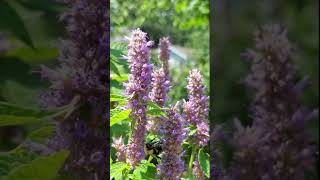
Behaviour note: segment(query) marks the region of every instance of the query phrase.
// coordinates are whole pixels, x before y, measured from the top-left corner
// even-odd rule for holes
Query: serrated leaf
[[[37,158],[30,162],[30,163],[19,166],[11,171],[8,175],[3,178],[3,180],[49,180],[57,176],[59,169],[63,166],[64,162],[68,156],[69,152],[65,150],[63,150],[56,153],[52,154],[48,156],[42,156]]]
[[[0,29],[3,30],[9,31],[11,33],[26,44],[31,47],[34,48],[34,46],[30,36],[27,30],[23,21],[19,15],[14,8],[11,7],[10,4],[3,0],[0,0],[0,15],[1,19],[0,24]]]
[[[117,113],[115,113],[112,117],[111,115],[110,122],[110,126],[114,126],[113,125],[129,118],[129,114],[131,113],[131,109],[126,110],[122,111],[121,111]]]
[[[139,166],[137,167],[136,168],[133,173],[134,177],[134,180],[147,180],[156,179],[156,176],[155,176],[157,172],[155,165],[146,161],[147,160],[142,160]]]
[[[116,162],[118,163],[111,164],[110,171],[110,176],[111,180],[113,178],[116,180],[120,180],[122,179],[122,175],[123,171],[130,168],[130,165],[127,164],[123,162]]]
[[[210,174],[210,158],[209,154],[205,153],[203,149],[204,148],[201,148],[198,153],[198,160],[201,168],[205,175],[205,176],[209,178]]]

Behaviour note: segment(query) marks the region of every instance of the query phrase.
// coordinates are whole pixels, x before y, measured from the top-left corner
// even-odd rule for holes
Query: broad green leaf
[[[142,160],[139,166],[137,167],[136,168],[133,173],[134,177],[134,180],[147,180],[156,179],[156,176],[155,176],[157,172],[155,165],[146,161],[147,160]]]
[[[129,115],[131,111],[131,109],[127,110],[125,110],[118,113],[115,113],[112,117],[111,115],[110,122],[110,126],[112,126],[117,123],[127,119],[129,118]]]
[[[118,163],[111,164],[110,171],[110,176],[111,180],[113,178],[116,180],[122,180],[123,176],[122,178],[122,173],[126,170],[130,168],[130,165],[127,164],[123,162],[116,162]]]
[[[110,97],[110,102],[125,101],[126,101],[126,97],[121,95],[113,94],[111,94]]]
[[[201,148],[198,153],[198,159],[200,166],[202,170],[206,176],[207,177],[209,178],[210,174],[210,158],[209,154],[205,153],[203,149]]]
[[[26,44],[31,47],[34,48],[34,46],[30,36],[27,30],[23,21],[19,15],[14,8],[11,7],[10,4],[3,0],[0,0],[0,18],[1,16],[0,27],[1,31],[8,31],[11,33]]]
[[[3,178],[3,180],[48,180],[52,179],[57,176],[58,171],[60,170],[69,154],[69,152],[65,150],[63,150],[56,153],[52,154],[48,156],[42,156],[37,158],[30,162],[30,163],[19,166],[11,171],[8,175]]]

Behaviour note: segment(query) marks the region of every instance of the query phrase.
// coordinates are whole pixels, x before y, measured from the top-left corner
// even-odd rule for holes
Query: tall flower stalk
[[[150,90],[152,66],[150,63],[150,49],[148,45],[147,38],[147,34],[143,32],[139,29],[132,31],[130,39],[128,53],[128,59],[130,71],[129,77],[129,81],[126,85],[126,94],[130,97],[128,103],[129,108],[132,110],[130,116],[133,121],[133,133],[128,146],[128,158],[129,162],[132,166],[136,166],[141,160],[145,158],[144,147],[144,135],[145,137],[147,119],[146,114],[146,106],[149,99],[148,95]]]
[[[164,125],[164,141],[163,150],[164,150],[161,161],[160,165],[158,167],[158,174],[161,179],[173,180],[177,180],[181,179],[181,176],[184,170],[184,163],[181,158],[182,154],[182,143],[186,136],[187,130],[182,126],[184,126],[182,117],[178,114],[174,108],[170,108],[167,112],[168,118],[165,118]]]
[[[183,111],[186,122],[194,128],[195,132],[190,138],[192,146],[192,152],[189,164],[189,173],[193,172],[192,171],[192,165],[198,163],[194,161],[194,156],[198,149],[207,145],[209,140],[209,128],[207,122],[209,109],[208,108],[208,98],[205,94],[205,87],[202,81],[202,76],[199,70],[193,68],[190,72],[188,79],[188,83],[187,87],[188,93],[188,100],[185,104],[184,102]]]
[[[50,81],[51,85],[48,91],[41,93],[40,98],[40,102],[43,107],[59,107],[67,104],[76,97],[80,98],[76,105],[77,109],[64,120],[56,119],[56,127],[54,136],[48,141],[48,147],[53,150],[66,149],[70,150],[70,157],[65,165],[64,170],[75,175],[75,178],[93,179],[96,178],[103,179],[107,178],[107,170],[106,166],[108,159],[106,154],[108,147],[108,133],[106,129],[108,121],[108,82],[109,74],[108,69],[109,57],[105,50],[109,48],[109,36],[108,15],[109,3],[98,0],[82,0],[76,1],[66,0],[66,11],[61,15],[61,19],[66,25],[67,34],[68,39],[63,40],[59,58],[58,58],[60,65],[52,69],[45,66],[41,66],[41,76]]]
[[[162,63],[162,67],[166,76],[166,80],[170,81],[169,66],[170,50],[170,42],[168,37],[164,37],[160,39],[159,46],[160,51],[159,54],[159,58]]]
[[[293,48],[287,37],[287,31],[282,27],[278,25],[268,25],[262,27],[256,32],[255,37],[256,47],[245,52],[245,57],[252,63],[251,68],[251,73],[247,76],[246,81],[247,86],[255,90],[256,94],[252,105],[253,123],[251,127],[242,127],[240,124],[231,142],[235,149],[233,162],[228,176],[237,179],[291,179],[293,180],[304,179],[306,172],[312,171],[316,158],[317,149],[313,139],[307,128],[308,120],[313,118],[317,111],[307,110],[299,101],[299,97],[307,83],[306,79],[297,82],[295,69],[293,65]]]

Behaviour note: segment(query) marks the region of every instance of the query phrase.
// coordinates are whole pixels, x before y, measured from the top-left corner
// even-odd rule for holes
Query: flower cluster
[[[167,81],[167,77],[164,68],[154,69],[152,76],[152,90],[150,94],[150,98],[153,102],[157,103],[160,107],[164,107],[165,103],[167,99],[167,94],[169,90],[169,87],[170,83],[168,79]]]
[[[164,37],[160,39],[159,46],[160,51],[159,56],[159,58],[162,62],[162,66],[167,77],[167,80],[170,80],[169,71],[169,61],[168,63],[170,56],[170,42],[168,37]]]
[[[209,140],[209,128],[207,122],[208,114],[209,110],[208,105],[208,97],[204,95],[205,86],[204,86],[202,81],[202,77],[200,73],[197,69],[193,69],[190,73],[188,79],[188,83],[187,87],[189,96],[188,95],[189,99],[185,104],[184,102],[184,108],[183,112],[184,112],[185,119],[189,124],[194,126],[196,128],[196,132],[192,137],[192,139],[193,143],[200,147],[207,145],[207,144]]]
[[[108,147],[108,133],[106,129],[108,113],[108,96],[109,92],[108,87],[109,71],[108,73],[109,56],[105,51],[109,46],[109,22],[108,13],[109,3],[98,0],[84,0],[74,1],[69,0],[65,1],[67,7],[65,12],[61,15],[61,20],[65,22],[68,36],[68,40],[63,40],[59,58],[60,66],[53,68],[42,66],[40,72],[42,77],[50,81],[51,85],[48,91],[41,93],[40,98],[40,104],[44,107],[59,107],[67,104],[76,97],[80,97],[77,106],[78,108],[63,121],[59,120],[56,121],[57,126],[55,131],[55,135],[48,141],[48,146],[55,150],[66,148],[70,150],[70,157],[65,166],[65,170],[77,174],[82,174],[82,178],[86,178],[93,179],[95,175],[100,179],[104,179],[107,177],[106,170],[107,159],[106,150]]]
[[[252,62],[251,71],[246,80],[248,87],[252,88],[257,92],[252,105],[253,123],[252,127],[243,127],[238,123],[238,129],[234,135],[231,143],[235,149],[233,161],[231,168],[228,172],[230,177],[237,179],[304,179],[306,172],[312,171],[316,158],[317,149],[311,136],[308,132],[307,126],[308,120],[312,119],[317,113],[306,108],[301,105],[298,98],[304,88],[307,84],[305,79],[297,83],[295,82],[296,72],[293,66],[292,57],[292,46],[287,38],[287,31],[282,27],[278,25],[263,26],[256,34],[255,37],[256,45],[254,49],[249,49],[245,55],[248,60]]]
[[[146,116],[146,105],[149,98],[149,93],[151,82],[151,78],[152,66],[150,63],[150,49],[148,45],[146,33],[143,32],[139,29],[133,31],[130,40],[127,59],[128,59],[129,65],[130,70],[129,81],[126,85],[126,93],[130,98],[128,102],[128,106],[132,109],[130,116],[135,122],[133,133],[130,143],[128,147],[128,159],[131,165],[136,166],[141,160],[145,158],[144,147],[144,137],[146,130],[147,117]]]
[[[122,137],[121,137],[117,139],[113,139],[113,141],[112,148],[113,146],[116,150],[117,161],[122,162],[126,162],[126,146],[124,144]]]
[[[164,126],[165,131],[164,134],[164,143],[163,148],[164,150],[160,165],[158,166],[159,174],[158,174],[161,179],[169,179],[176,180],[181,179],[181,176],[184,170],[184,163],[181,158],[182,152],[182,143],[186,136],[187,129],[182,126],[184,126],[182,117],[178,114],[174,108],[170,108],[167,112],[168,118],[165,119]]]

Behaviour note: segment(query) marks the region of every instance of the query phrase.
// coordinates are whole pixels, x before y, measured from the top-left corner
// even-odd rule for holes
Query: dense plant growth
[[[132,31],[128,39],[130,44],[118,43],[111,44],[111,94],[110,98],[111,104],[110,117],[111,134],[113,138],[112,147],[113,147],[110,159],[111,167],[111,178],[118,179],[126,178],[133,179],[174,179],[193,178],[204,179],[209,178],[209,167],[208,142],[209,138],[208,119],[208,98],[205,94],[203,82],[203,78],[198,70],[191,70],[187,81],[188,101],[172,102],[168,94],[172,85],[169,69],[170,42],[168,38],[161,38],[159,42],[160,51],[158,61],[159,66],[156,67],[151,64],[150,55],[153,42],[147,40],[147,34],[139,29]]]

